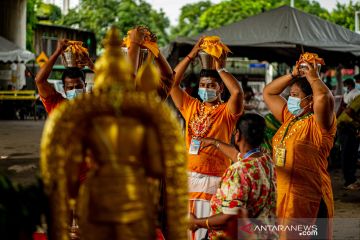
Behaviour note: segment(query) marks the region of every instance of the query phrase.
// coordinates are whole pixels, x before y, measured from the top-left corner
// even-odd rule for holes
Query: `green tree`
[[[349,29],[353,31],[355,30],[355,13],[356,11],[360,11],[360,2],[358,1],[355,2],[351,1],[347,4],[336,3],[336,8],[332,11],[330,17],[330,21]]]
[[[271,7],[271,3],[266,0],[227,0],[229,1],[224,1],[211,7],[204,12],[200,17],[199,28],[203,30],[208,30],[232,23],[248,17],[259,13],[266,9]]]
[[[61,13],[61,9],[57,6],[53,4],[48,4],[41,2],[40,3],[37,9],[36,14],[37,19],[42,23],[52,24],[61,19],[62,14]]]
[[[201,29],[197,28],[199,27],[199,19],[202,14],[209,8],[212,6],[211,2],[208,0],[204,1],[202,1],[195,3],[187,4],[182,7],[181,10],[179,18],[179,22],[177,26],[176,26],[171,29],[171,34],[172,38],[176,37],[177,36],[189,36],[198,34]]]
[[[33,43],[34,35],[34,30],[37,22],[36,11],[37,7],[40,2],[39,0],[27,0],[26,19],[26,48],[31,51],[34,51]]]
[[[165,45],[169,40],[166,30],[169,26],[169,21],[162,10],[158,11],[152,8],[150,4],[143,0],[82,0],[77,8],[69,11],[69,13],[58,23],[69,26],[75,26],[93,31],[96,35],[99,47],[100,47],[100,43],[109,27],[113,25],[117,26],[120,30],[123,36],[125,36],[128,30],[138,25],[147,25],[158,37],[158,41],[159,45]]]
[[[179,23],[176,29],[179,35],[184,35],[191,36],[203,31],[208,30],[229,24],[274,8],[276,8],[290,3],[290,0],[224,0],[218,4],[207,7],[199,16],[197,14],[195,20],[191,18],[186,18],[184,24]],[[322,8],[318,2],[313,0],[295,0],[295,6],[296,8],[311,14],[327,19],[331,16],[326,9]],[[180,22],[182,18],[182,14],[186,15],[186,9],[181,9]],[[194,12],[196,4],[190,4],[190,8],[193,7]],[[174,30],[173,35],[177,33]],[[191,28],[191,30],[187,30],[187,28]]]

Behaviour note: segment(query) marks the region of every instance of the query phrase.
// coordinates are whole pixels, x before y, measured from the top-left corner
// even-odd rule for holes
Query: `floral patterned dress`
[[[276,178],[274,165],[269,155],[265,153],[260,157],[254,158],[250,157],[245,159],[240,159],[228,168],[222,177],[221,183],[216,193],[211,200],[211,215],[215,215],[221,213],[233,215],[237,213],[239,208],[246,208],[248,212],[248,217],[258,219],[265,224],[269,224],[275,220],[276,202]],[[222,231],[217,231],[211,230],[209,235],[211,240],[222,235],[226,234]]]

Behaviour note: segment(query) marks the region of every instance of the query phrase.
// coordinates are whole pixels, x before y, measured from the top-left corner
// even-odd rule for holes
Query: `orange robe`
[[[194,172],[221,177],[227,168],[231,165],[231,161],[219,150],[214,147],[208,147],[199,151],[199,155],[188,154],[188,170]],[[226,143],[230,143],[232,133],[236,123],[241,114],[234,114],[229,111],[227,103],[221,103],[216,109],[212,111],[213,122],[209,131],[205,137],[208,137],[216,139]],[[179,109],[186,122],[186,146],[188,151],[189,149],[192,137],[189,133],[189,122],[194,114],[199,111],[201,103],[199,100],[192,97],[187,94],[184,94],[182,107]]]
[[[298,121],[288,129],[287,136],[290,136],[285,140],[286,154],[285,166],[282,167],[276,166],[277,176],[277,216],[280,221],[287,222],[292,218],[307,218],[313,224],[316,220],[321,200],[325,202],[327,209],[327,214],[328,218],[332,218],[334,214],[334,206],[332,189],[330,176],[327,170],[328,163],[327,158],[333,145],[334,138],[336,131],[336,121],[335,117],[330,129],[326,130],[322,129],[316,121],[314,114],[307,118]],[[283,123],[273,138],[273,158],[276,162],[275,151],[280,144],[285,130],[289,123],[294,117],[285,106],[283,113]],[[328,230],[328,236],[331,236],[331,226]]]
[[[49,114],[61,103],[66,100],[60,93],[56,92],[51,95],[45,98],[40,95],[40,98],[48,114]]]
[[[221,177],[225,171],[230,165],[231,161],[222,153],[216,147],[212,146],[200,150],[197,155],[188,154],[188,171],[217,177]],[[237,121],[241,114],[234,114],[229,111],[227,103],[221,103],[216,109],[212,111],[211,117],[213,121],[210,129],[204,137],[208,137],[216,139],[226,143],[230,143],[232,131],[234,130]],[[187,94],[184,94],[182,107],[179,109],[186,122],[186,131],[185,135],[187,152],[189,149],[192,137],[189,130],[189,123],[192,117],[199,111],[201,104],[199,100],[192,97]],[[192,192],[191,190],[189,195],[190,199],[199,199],[210,200],[212,196],[205,188],[201,191]],[[212,191],[217,189],[215,187]]]

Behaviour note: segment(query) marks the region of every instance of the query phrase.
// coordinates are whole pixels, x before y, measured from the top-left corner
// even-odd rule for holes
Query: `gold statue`
[[[187,178],[185,165],[186,159],[185,145],[180,132],[180,127],[174,115],[166,104],[162,102],[156,92],[159,74],[150,62],[146,63],[137,76],[137,82],[142,86],[136,90],[129,63],[123,59],[121,51],[121,41],[117,30],[113,27],[108,33],[104,43],[106,51],[96,64],[96,73],[94,91],[91,95],[85,94],[62,105],[51,114],[45,126],[41,146],[41,171],[46,191],[50,198],[51,216],[50,239],[61,240],[69,239],[68,229],[70,209],[76,199],[79,221],[79,227],[82,240],[117,239],[155,239],[155,226],[157,214],[155,205],[156,191],[151,191],[162,178],[166,183],[165,197],[166,201],[166,239],[187,239]],[[79,166],[85,156],[92,156],[92,167],[87,175],[87,179],[78,192],[78,180]]]

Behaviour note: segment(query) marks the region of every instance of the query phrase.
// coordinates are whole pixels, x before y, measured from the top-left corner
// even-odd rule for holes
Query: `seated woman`
[[[276,194],[275,170],[270,156],[260,150],[260,145],[263,141],[265,128],[265,119],[256,113],[249,113],[242,116],[238,121],[236,125],[235,142],[235,146],[229,145],[215,139],[207,138],[202,140],[202,147],[215,147],[227,156],[234,162],[225,172],[221,180],[221,184],[216,193],[211,200],[211,216],[207,218],[198,218],[194,215],[191,215],[190,222],[190,229],[194,231],[199,228],[208,228],[210,239],[220,236],[227,236],[226,229],[227,224],[237,215],[239,211],[243,213],[245,208],[249,218],[256,218],[266,224],[270,224],[275,218]],[[261,236],[266,240],[270,236]],[[242,222],[248,222],[246,219]]]

